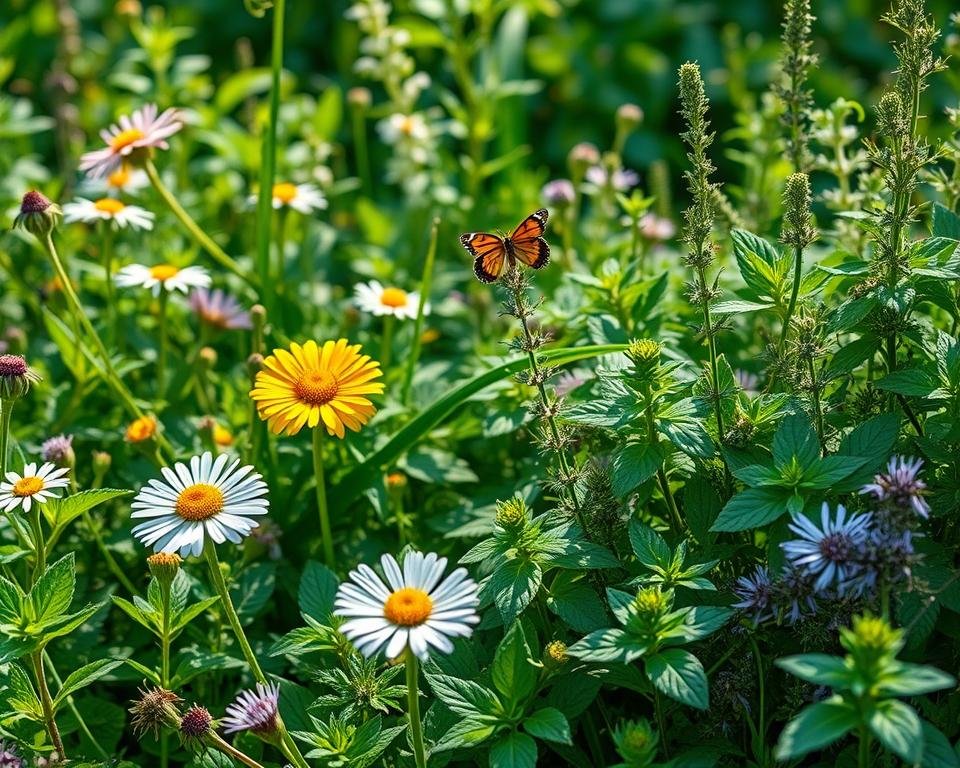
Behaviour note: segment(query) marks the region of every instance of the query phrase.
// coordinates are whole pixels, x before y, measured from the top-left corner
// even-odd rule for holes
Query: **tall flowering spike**
[[[0,354],[0,400],[15,400],[26,395],[29,391],[31,384],[40,381],[41,377],[29,367],[24,357],[10,354]]]
[[[101,131],[100,135],[106,147],[83,154],[79,169],[93,178],[106,176],[120,169],[129,163],[136,165],[149,157],[154,149],[168,149],[167,139],[182,128],[182,118],[176,109],[168,109],[159,114],[156,104],[148,104],[128,116],[124,115],[108,129]]]
[[[189,464],[177,463],[173,469],[162,467],[163,480],[154,479],[141,489],[132,503],[132,519],[146,519],[131,531],[142,543],[158,552],[201,555],[207,537],[217,544],[227,541],[238,543],[260,522],[255,518],[268,513],[267,485],[251,465],[241,467],[239,458],[228,464],[229,458],[225,453],[214,459],[210,451],[192,458]]]
[[[782,42],[783,48],[780,61],[784,82],[774,87],[775,91],[787,107],[781,119],[787,131],[788,152],[795,171],[805,171],[810,163],[810,154],[808,149],[810,116],[809,111],[813,104],[812,93],[806,85],[810,69],[816,65],[817,56],[812,53],[811,26],[815,19],[810,12],[810,0],[787,0],[784,7]]]
[[[14,227],[22,228],[41,239],[52,233],[59,223],[62,216],[62,212],[59,206],[51,201],[39,191],[32,190],[23,195],[20,210],[14,221]]]
[[[221,720],[225,733],[229,734],[242,731],[249,731],[269,741],[277,734],[279,725],[278,714],[280,687],[275,683],[269,684],[257,683],[255,689],[241,692],[230,706],[226,707],[226,716]]]
[[[334,614],[347,620],[339,629],[365,657],[373,657],[382,650],[388,658],[397,658],[408,648],[417,658],[426,661],[431,647],[445,654],[453,651],[452,637],[469,637],[479,619],[477,612],[479,587],[464,568],[458,568],[441,581],[448,560],[433,553],[408,552],[401,567],[392,555],[383,555],[381,560],[386,582],[367,565],[361,564],[337,590]]]
[[[294,343],[289,350],[277,349],[263,361],[263,368],[258,372],[250,395],[256,404],[260,418],[267,421],[273,433],[297,434],[305,425],[312,429],[322,423],[329,434],[343,439],[347,428],[356,432],[372,417],[376,410],[367,395],[383,393],[384,385],[376,380],[382,376],[379,363],[361,352],[361,345],[350,345],[346,339],[325,342],[322,346],[311,340],[302,345]]]
[[[811,224],[811,209],[812,199],[808,174],[798,172],[791,175],[787,180],[783,197],[784,213],[781,241],[796,248],[802,250],[817,238],[817,231]]]

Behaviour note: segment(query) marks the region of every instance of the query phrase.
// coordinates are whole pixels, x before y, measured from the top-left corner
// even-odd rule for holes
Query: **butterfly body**
[[[540,209],[524,219],[510,235],[481,232],[461,234],[460,241],[464,248],[475,258],[474,271],[478,279],[486,283],[493,283],[518,261],[534,269],[540,269],[548,263],[550,250],[548,245],[542,237],[546,227],[549,212],[545,209]]]

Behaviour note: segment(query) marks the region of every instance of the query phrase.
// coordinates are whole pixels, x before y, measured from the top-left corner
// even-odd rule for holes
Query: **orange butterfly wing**
[[[549,212],[545,209],[539,209],[521,222],[510,237],[512,255],[528,266],[534,269],[539,269],[545,266],[549,261],[550,250],[548,244],[541,238],[545,231]]]
[[[506,263],[507,250],[504,240],[498,236],[490,233],[463,233],[459,239],[463,247],[475,258],[474,265],[474,271],[478,279],[485,283],[492,283],[497,281],[503,273]]]

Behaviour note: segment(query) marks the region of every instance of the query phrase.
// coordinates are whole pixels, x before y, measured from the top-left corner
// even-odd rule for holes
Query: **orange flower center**
[[[402,626],[416,626],[425,622],[431,614],[433,606],[433,602],[427,593],[420,589],[411,587],[405,587],[393,592],[388,598],[384,606],[384,615],[391,623]]]
[[[234,440],[232,433],[224,427],[218,425],[214,427],[213,434],[213,441],[219,446],[229,446],[233,444]]]
[[[296,198],[298,193],[297,187],[294,184],[287,182],[275,184],[272,189],[273,197],[278,199],[284,204],[288,204]]]
[[[220,489],[215,486],[204,483],[197,483],[186,488],[180,492],[176,504],[176,512],[182,518],[189,521],[204,521],[220,513],[224,506],[224,498]]]
[[[405,306],[407,302],[407,293],[402,289],[391,287],[386,287],[382,293],[380,299],[382,305],[393,308],[397,308]]]
[[[124,210],[126,206],[120,201],[113,198],[103,198],[98,200],[94,203],[94,207],[99,211],[110,214],[112,216]]]
[[[114,152],[118,152],[131,145],[145,136],[142,130],[135,128],[131,128],[126,130],[122,131],[113,138],[110,143],[111,148]]]
[[[122,188],[130,181],[130,172],[127,166],[123,165],[117,170],[112,173],[106,178],[109,185],[115,188]]]
[[[31,496],[43,489],[44,484],[42,479],[35,476],[25,477],[17,481],[14,485],[12,491],[15,496],[22,497]]]
[[[169,264],[160,264],[150,268],[150,274],[153,279],[160,281],[165,281],[175,276],[180,271],[179,268]]]
[[[306,371],[294,385],[294,391],[299,400],[307,404],[316,406],[323,405],[333,400],[339,390],[339,383],[334,375],[328,371],[314,371]]]
[[[156,422],[151,416],[144,416],[133,421],[127,428],[125,437],[128,442],[142,442],[153,436],[156,430]]]

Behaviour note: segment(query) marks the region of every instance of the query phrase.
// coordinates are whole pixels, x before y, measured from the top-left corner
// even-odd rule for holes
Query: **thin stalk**
[[[170,689],[170,583],[166,581],[160,581],[162,609],[161,640],[161,668],[160,672],[161,688]],[[161,768],[166,768],[169,764],[169,749],[168,734],[164,731],[160,738],[160,756]]]
[[[419,706],[419,696],[418,677],[419,665],[416,656],[408,649],[406,654],[405,663],[408,710],[408,718],[415,760],[417,768],[425,768],[426,760]]]
[[[381,341],[380,361],[381,367],[385,372],[389,368],[392,349],[393,337],[393,332],[395,324],[395,317],[391,314],[386,314],[383,319],[383,325]]]
[[[668,761],[670,758],[670,754],[668,740],[668,732],[665,727],[661,700],[658,689],[653,690],[654,700],[655,718],[660,736],[662,740],[663,748],[663,755]]]
[[[158,335],[157,378],[157,403],[163,402],[166,390],[166,367],[168,342],[167,323],[168,291],[161,286],[159,298]]]
[[[144,168],[154,188],[195,242],[209,254],[219,265],[232,272],[247,282],[255,285],[256,281],[244,272],[241,268],[213,239],[209,237],[186,211],[162,180],[152,160],[147,158],[144,163]]]
[[[758,737],[757,742],[761,753],[758,757],[760,758],[761,765],[766,765],[766,744],[765,739],[766,725],[765,677],[762,657],[757,643],[754,637],[750,636],[749,640],[753,653],[757,669],[757,681],[759,693],[758,714],[758,723],[757,727]]]
[[[352,109],[351,119],[353,143],[356,159],[357,172],[361,182],[361,190],[366,195],[371,194],[372,186],[365,120],[365,107],[355,105]]]
[[[797,302],[801,280],[802,264],[802,249],[794,248],[794,273],[790,299],[784,320],[778,347],[778,353],[782,355],[783,351],[789,332],[790,324]]]
[[[869,730],[862,725],[859,732],[858,768],[871,768],[870,754],[871,738]]]
[[[111,222],[101,222],[101,256],[103,264],[106,291],[108,328],[107,333],[107,342],[112,348],[117,344],[117,326],[113,272],[114,239],[112,226]]]
[[[108,760],[110,756],[100,744],[89,728],[76,706],[72,695],[66,696],[66,703],[77,722],[78,726],[97,752],[104,760]],[[45,666],[58,688],[62,688],[62,681],[46,651],[42,651],[42,660]]]
[[[272,193],[275,173],[277,128],[280,98],[280,90],[284,48],[284,34],[285,0],[275,0],[273,5],[271,63],[271,85],[268,121],[263,134],[256,225],[257,247],[257,271],[259,282],[264,293],[264,301],[267,307],[273,308],[272,293],[269,271],[272,216]]]
[[[93,538],[98,550],[111,572],[131,595],[139,595],[140,593],[125,572],[120,566],[107,547],[102,535],[100,528],[95,523],[89,511],[83,513],[84,521]]]
[[[209,737],[214,747],[224,754],[238,761],[249,768],[264,768],[263,765],[233,746],[228,742],[217,734],[214,731]]]
[[[322,423],[314,428],[312,444],[314,473],[316,481],[316,494],[325,564],[336,572],[336,563],[333,545],[332,530],[329,517],[322,452],[323,448],[323,432],[325,428]]]
[[[47,683],[42,661],[42,650],[34,652],[31,656],[35,676],[39,692],[46,729],[60,760],[66,762],[66,756],[59,730],[55,720],[52,700]]]
[[[204,550],[214,588],[220,598],[223,611],[226,616],[236,638],[253,677],[259,682],[267,685],[267,679],[246,636],[234,606],[221,570],[214,542],[209,538],[205,541]],[[308,768],[308,767],[298,748],[281,722],[278,725],[282,739],[289,750],[287,757],[293,761],[298,768]]]
[[[33,536],[36,559],[33,572],[32,583],[36,583],[46,568],[46,544],[44,540],[41,521],[40,505],[35,502],[32,506],[28,515]]]
[[[719,440],[722,445],[725,441],[725,433],[719,392],[716,389],[719,382],[719,374],[718,361],[709,300],[705,298],[702,305],[702,310],[704,321],[704,332],[707,338],[709,359],[712,381],[712,397],[717,424]],[[698,276],[701,286],[707,286],[704,268],[698,268]]]
[[[669,485],[669,481],[661,464],[657,471],[658,482],[670,513],[672,522],[678,535],[683,535],[684,527],[676,502]],[[658,440],[655,420],[653,414],[653,401],[651,384],[647,384],[644,391],[645,403],[645,410],[648,440],[651,445],[656,445]]]
[[[275,250],[276,248],[276,272],[273,287],[277,294],[283,294],[285,287],[286,257],[287,225],[290,210],[285,206],[277,210],[277,220]],[[301,279],[305,281],[310,280],[309,260],[309,251],[301,246],[300,251],[301,260],[300,264],[301,270]],[[312,296],[312,290],[307,294]]]
[[[9,450],[9,434],[13,408],[15,401],[12,399],[0,399],[0,477],[5,477],[7,469],[7,462]]]
[[[820,402],[820,391],[816,384],[816,374],[813,359],[809,357],[808,362],[808,370],[810,378],[811,393],[811,399],[814,412],[816,429],[821,449],[825,445],[824,438],[824,426],[822,410]]]
[[[414,375],[421,351],[425,311],[432,282],[432,277],[438,242],[439,217],[435,217],[432,221],[430,239],[420,283],[420,298],[417,317],[414,326],[410,352],[408,356],[404,380],[401,391],[401,400],[404,405],[408,404]]]

